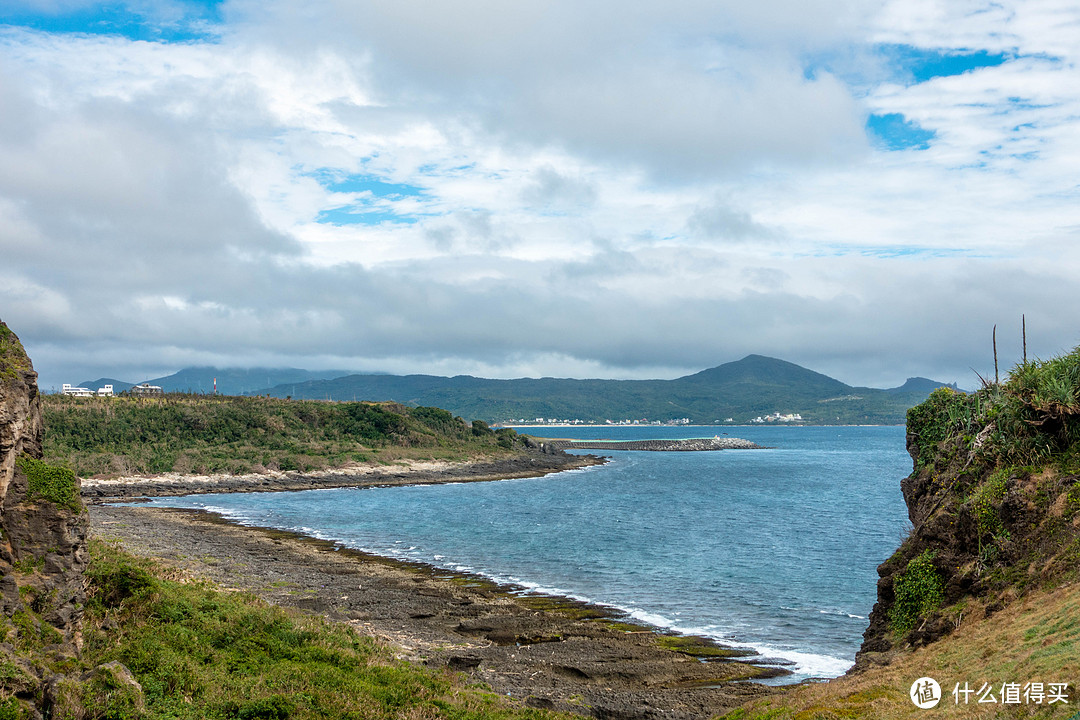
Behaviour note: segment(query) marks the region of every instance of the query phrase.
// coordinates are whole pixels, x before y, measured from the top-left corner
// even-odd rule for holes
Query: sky
[[[794,362],[856,386],[893,387],[916,375],[971,388],[993,371],[993,327],[1003,373],[1021,359],[1021,317],[1026,318],[1028,355],[1047,358],[1080,344],[1080,70],[1080,6],[1073,0],[670,0],[551,0],[547,2],[366,0],[5,0],[0,5],[0,317],[23,339],[45,390],[102,376],[137,382],[191,366],[272,367],[507,377],[673,378],[756,353]]]

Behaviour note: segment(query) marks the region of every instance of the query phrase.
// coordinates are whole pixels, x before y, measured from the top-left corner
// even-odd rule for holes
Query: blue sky
[[[14,0],[0,7],[0,23],[51,33],[75,33],[118,36],[137,41],[166,42],[204,41],[212,38],[223,20],[221,9],[226,0],[187,0],[162,3],[146,2],[75,2],[39,3]]]
[[[497,376],[672,377],[756,353],[782,357],[857,385],[896,386],[915,374],[966,385],[987,366],[986,338],[996,323],[1003,356],[1018,348],[1007,329],[1026,313],[1032,354],[1051,355],[1078,344],[1068,291],[1079,268],[1080,199],[1072,160],[1080,151],[1079,10],[1066,3],[776,0],[768,6],[686,0],[668,4],[554,1],[537,7],[457,0],[414,11],[409,4],[270,0],[86,2],[79,0],[16,0],[0,6],[0,226],[0,316],[24,337],[47,386],[98,376],[145,378],[189,365],[282,366]]]

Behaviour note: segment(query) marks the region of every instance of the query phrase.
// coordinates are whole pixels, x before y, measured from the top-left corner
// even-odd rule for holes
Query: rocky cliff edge
[[[83,573],[89,559],[87,550],[88,516],[79,498],[79,480],[71,471],[41,463],[43,423],[36,373],[17,336],[0,320],[0,709],[13,716],[41,717],[49,711],[52,696],[63,677],[56,671],[77,654],[81,641],[81,618],[86,589]]]
[[[902,652],[935,642],[958,628],[966,620],[990,616],[1032,591],[1076,587],[1080,574],[1080,348],[1065,357],[1019,365],[1005,382],[990,384],[970,395],[942,388],[907,414],[907,445],[915,470],[901,484],[913,529],[896,553],[879,567],[878,596],[854,671],[876,664],[887,664]]]

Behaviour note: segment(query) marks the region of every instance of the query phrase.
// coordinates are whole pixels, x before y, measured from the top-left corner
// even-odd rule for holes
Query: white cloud
[[[835,2],[756,5],[734,2],[505,4],[475,0],[453,4],[231,1],[214,42],[150,43],[107,37],[0,30],[0,253],[0,313],[50,368],[73,368],[60,349],[80,347],[95,378],[136,353],[150,377],[173,364],[270,364],[419,372],[639,377],[693,371],[754,352],[788,358],[853,383],[899,385],[909,373],[969,383],[990,327],[1028,315],[1031,342],[1051,352],[1077,344],[1069,287],[1080,263],[1080,215],[1073,160],[1080,149],[1080,97],[1074,43],[1077,14],[1067,3]],[[844,72],[806,71],[811,57],[871,58],[879,42],[942,50],[1002,50],[1017,56],[1002,65],[909,85],[890,83],[875,69],[850,82]],[[936,134],[927,151],[874,151],[862,127],[870,113],[898,113]],[[368,177],[417,190],[401,194],[327,187],[326,177]],[[381,213],[382,223],[327,224],[320,215],[350,205]]]

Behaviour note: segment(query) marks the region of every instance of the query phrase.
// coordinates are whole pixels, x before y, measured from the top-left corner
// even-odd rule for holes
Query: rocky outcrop
[[[500,459],[452,463],[423,463],[385,467],[369,465],[308,473],[294,472],[278,472],[237,476],[225,474],[202,476],[173,473],[147,477],[126,477],[107,479],[90,479],[82,481],[82,496],[87,503],[107,502],[123,498],[140,498],[211,493],[301,491],[316,489],[455,483],[542,476],[551,473],[603,464],[604,460],[590,455],[572,455],[555,450],[547,451],[538,448],[532,452]]]
[[[989,386],[973,396],[941,389],[909,413],[907,445],[915,470],[900,483],[913,530],[892,557],[879,566],[878,595],[855,667],[855,673],[871,664],[888,664],[898,653],[934,642],[952,632],[967,619],[988,616],[1031,590],[1053,583],[1075,580],[1080,564],[1080,473],[1076,472],[1080,416],[1065,418],[1053,425],[1020,399],[1022,388],[1014,381],[1002,386]]]
[[[78,495],[78,480],[72,472],[41,463],[43,427],[41,403],[36,382],[37,376],[17,337],[0,321],[0,632],[0,661],[10,668],[0,679],[4,691],[26,702],[25,710],[33,715],[49,705],[48,688],[56,685],[56,677],[51,668],[76,655],[81,642],[81,619],[86,590],[83,572],[89,558],[87,549],[88,517]]]

